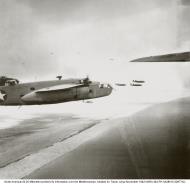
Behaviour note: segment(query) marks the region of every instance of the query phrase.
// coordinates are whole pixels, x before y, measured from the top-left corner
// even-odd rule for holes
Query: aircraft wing
[[[161,55],[146,57],[141,58],[129,61],[132,62],[190,62],[190,52],[183,52],[181,53],[176,53]]]
[[[44,88],[34,91],[37,93],[41,93],[52,92],[59,91],[63,91],[76,87],[84,85],[82,84],[61,84],[63,85],[50,86],[52,87]]]
[[[61,93],[68,92],[72,89],[77,87],[84,86],[84,84],[63,84],[61,85],[57,85],[44,88],[42,88],[38,90],[33,91],[25,95],[21,98],[21,100],[27,103],[35,104],[36,103],[42,104],[46,102],[47,103],[51,102],[52,99],[59,101],[59,97],[57,98],[56,99],[56,95]]]

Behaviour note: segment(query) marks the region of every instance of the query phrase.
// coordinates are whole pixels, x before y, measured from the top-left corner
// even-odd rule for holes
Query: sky
[[[36,80],[54,78],[56,75],[61,74],[66,77],[81,77],[89,75],[96,79],[108,80],[114,76],[116,80],[123,78],[127,72],[131,78],[131,73],[139,73],[139,70],[134,71],[133,66],[129,65],[129,60],[145,56],[178,51],[187,51],[189,46],[186,40],[189,36],[189,3],[185,0],[170,0],[166,1],[162,0],[147,0],[145,1],[133,0],[43,0],[39,1],[27,0],[0,0],[0,7],[0,74],[17,77],[24,81],[27,80]]]
[[[141,79],[146,80],[148,85],[154,90],[160,88],[178,89],[190,87],[189,63],[171,64],[135,64],[129,63],[130,60],[146,56],[162,54],[173,52],[189,51],[190,47],[190,27],[189,23],[190,13],[190,4],[188,0],[145,0],[143,1],[137,0],[42,0],[38,1],[30,0],[0,0],[0,74],[6,76],[19,78],[22,82],[54,79],[58,75],[63,75],[63,78],[72,77],[84,77],[88,75],[94,80],[98,80],[111,83],[118,82],[122,82],[126,83],[133,79]],[[125,98],[126,91],[124,92],[122,98]],[[114,98],[117,99],[117,94]]]

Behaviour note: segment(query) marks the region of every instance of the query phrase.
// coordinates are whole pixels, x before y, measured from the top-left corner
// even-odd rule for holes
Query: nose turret
[[[109,84],[101,84],[100,83],[99,88],[102,92],[102,94],[103,96],[107,96],[111,94],[113,89],[111,85]]]
[[[107,86],[108,95],[110,95],[112,92],[113,88],[109,83]]]

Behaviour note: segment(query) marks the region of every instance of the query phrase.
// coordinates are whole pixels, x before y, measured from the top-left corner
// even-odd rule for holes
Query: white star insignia
[[[5,99],[6,94],[2,93],[2,91],[0,91],[0,101],[4,101]]]

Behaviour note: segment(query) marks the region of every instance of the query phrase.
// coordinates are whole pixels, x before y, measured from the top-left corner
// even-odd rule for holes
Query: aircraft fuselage
[[[34,105],[49,104],[60,103],[64,102],[82,100],[96,98],[100,97],[107,96],[112,93],[112,89],[109,85],[106,87],[102,85],[98,82],[91,82],[87,84],[82,84],[80,83],[81,79],[69,79],[65,80],[59,80],[45,81],[37,82],[25,83],[17,84],[9,86],[0,86],[0,99],[1,97],[0,105]],[[63,91],[64,90],[60,90],[48,91],[43,93],[38,94],[37,92],[41,89],[48,88],[55,86],[62,85],[67,85],[70,84],[76,85],[76,87],[69,88]]]

